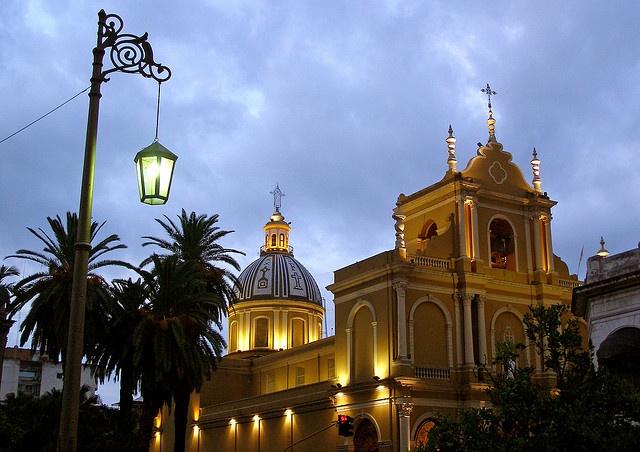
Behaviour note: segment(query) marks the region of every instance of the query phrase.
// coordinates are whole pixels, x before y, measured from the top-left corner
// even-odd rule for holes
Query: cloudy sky
[[[477,141],[486,142],[486,99],[480,91],[488,81],[497,93],[493,101],[497,136],[527,175],[533,145],[542,160],[543,189],[558,202],[553,217],[554,250],[576,273],[581,247],[587,256],[594,254],[603,234],[612,253],[638,246],[640,219],[638,207],[640,104],[640,6],[637,2],[533,1],[464,2],[438,1],[236,1],[206,0],[182,2],[164,1],[87,1],[3,0],[0,10],[0,140],[88,86],[99,8],[122,15],[127,33],[148,32],[156,60],[172,68],[173,76],[163,87],[159,141],[179,155],[170,202],[161,208],[142,205],[137,198],[133,155],[153,141],[157,84],[138,75],[114,74],[102,90],[93,216],[108,221],[104,231],[118,234],[129,247],[116,257],[136,263],[146,256],[140,236],[162,234],[153,218],[177,215],[181,209],[219,215],[221,228],[236,230],[224,243],[247,253],[239,259],[243,267],[256,258],[262,239],[261,228],[273,210],[270,192],[277,182],[284,191],[283,212],[293,227],[291,239],[296,255],[323,287],[331,283],[334,270],[394,246],[392,212],[398,193],[412,193],[440,179],[446,169],[446,131],[451,123],[458,141],[457,154],[461,167],[474,155]],[[84,94],[35,125],[0,145],[0,258],[21,248],[42,249],[25,227],[45,227],[47,217],[78,209],[88,99]],[[106,387],[101,392],[107,402],[116,400],[116,392]],[[24,274],[38,270],[11,259]],[[18,341],[14,328],[8,344]]]

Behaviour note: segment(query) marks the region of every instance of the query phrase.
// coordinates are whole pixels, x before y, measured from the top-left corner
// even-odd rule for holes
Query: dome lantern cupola
[[[285,221],[285,218],[280,211],[281,205],[281,199],[284,195],[277,184],[276,187],[272,193],[274,200],[274,211],[269,220],[264,226],[265,240],[264,244],[261,248],[261,255],[265,253],[272,252],[286,253],[292,255],[292,249],[289,245],[289,233],[291,228],[288,222]]]

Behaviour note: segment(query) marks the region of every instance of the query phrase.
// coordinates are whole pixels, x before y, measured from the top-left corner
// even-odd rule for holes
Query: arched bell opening
[[[515,247],[515,235],[510,223],[506,220],[499,218],[495,218],[490,224],[489,228],[490,250],[490,262],[492,268],[496,268],[514,271],[516,270]]]

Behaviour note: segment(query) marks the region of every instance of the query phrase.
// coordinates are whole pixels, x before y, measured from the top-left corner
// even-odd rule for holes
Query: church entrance
[[[637,387],[640,387],[640,329],[633,327],[626,327],[618,330],[608,336],[601,344],[596,353],[599,365],[607,367],[613,373],[621,377],[626,379]]]
[[[353,443],[354,443],[354,452],[378,452],[378,440],[376,428],[370,420],[365,418],[358,423],[355,431]]]

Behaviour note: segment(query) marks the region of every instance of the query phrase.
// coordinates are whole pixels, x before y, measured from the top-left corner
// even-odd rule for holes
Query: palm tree
[[[218,330],[221,326],[225,300],[217,291],[206,290],[206,283],[199,268],[172,255],[166,256],[153,255],[147,260],[153,265],[151,271],[139,270],[148,291],[148,304],[141,309],[141,320],[133,331],[134,364],[140,371],[141,390],[144,402],[141,428],[146,440],[150,439],[153,419],[165,403],[169,405],[174,401],[175,439],[174,452],[184,451],[190,393],[200,389],[205,377],[209,377],[226,344]]]
[[[177,225],[166,215],[163,219],[156,219],[168,235],[169,239],[146,236],[143,246],[155,245],[169,252],[163,255],[155,254],[142,262],[141,267],[153,262],[154,284],[148,284],[156,290],[167,291],[163,287],[173,278],[177,278],[179,274],[165,273],[169,270],[180,273],[184,279],[176,279],[170,283],[172,288],[183,287],[170,297],[163,296],[162,307],[156,308],[154,313],[188,308],[187,313],[178,315],[173,323],[167,321],[167,313],[160,317],[149,316],[141,327],[148,335],[152,331],[166,331],[170,328],[176,335],[171,343],[178,351],[172,352],[161,373],[166,373],[171,366],[177,365],[162,385],[156,386],[158,397],[171,407],[172,397],[175,404],[175,451],[183,451],[190,392],[200,389],[203,376],[208,376],[213,369],[226,344],[218,331],[213,329],[213,325],[220,329],[223,315],[236,299],[237,278],[227,267],[241,269],[232,254],[245,254],[239,251],[221,246],[218,241],[233,231],[221,230],[216,224],[219,218],[217,214],[210,216],[193,212],[188,215],[183,208]],[[145,388],[150,386],[143,376],[141,383],[142,392],[146,403]],[[182,354],[183,363],[171,363],[176,353]],[[158,410],[162,404],[149,407]],[[162,333],[163,341],[167,340],[166,333]],[[176,321],[182,326],[176,327]]]
[[[14,266],[8,267],[4,265],[0,265],[0,381],[2,381],[2,377],[4,353],[7,342],[7,337],[11,327],[14,322],[11,320],[11,316],[7,317],[8,313],[11,309],[11,300],[13,293],[13,284],[4,281],[9,277],[20,276],[18,271]]]
[[[21,332],[20,342],[22,346],[32,337],[32,348],[55,359],[62,353],[63,366],[65,356],[71,298],[71,289],[75,254],[74,249],[78,224],[78,219],[75,213],[67,212],[65,225],[58,215],[54,218],[46,217],[54,236],[51,236],[41,228],[28,230],[45,244],[42,252],[21,249],[9,257],[23,259],[41,265],[45,269],[24,278],[14,286],[20,292],[12,309],[13,314],[31,301],[31,307],[20,328]],[[118,249],[126,248],[117,235],[112,234],[91,247],[89,258],[89,270],[87,278],[87,299],[85,321],[85,352],[94,348],[97,338],[106,336],[105,319],[108,315],[108,298],[106,290],[106,281],[94,271],[112,265],[131,267],[127,263],[115,260],[97,260],[105,254]],[[92,222],[90,231],[91,243],[95,239],[105,223]]]
[[[120,392],[119,403],[120,421],[123,431],[133,431],[132,418],[133,396],[137,389],[140,377],[139,372],[134,365],[134,345],[132,333],[142,318],[141,314],[147,303],[148,295],[147,287],[141,279],[134,281],[130,278],[126,280],[114,280],[109,290],[112,298],[111,309],[107,327],[109,333],[98,341],[95,348],[89,354],[88,361],[94,368],[97,379],[103,382],[114,374],[120,382]]]
[[[232,304],[236,297],[234,289],[238,286],[237,277],[224,266],[228,265],[239,271],[240,266],[231,254],[245,254],[240,251],[223,247],[217,242],[224,237],[234,231],[221,230],[216,224],[219,218],[218,213],[211,216],[204,214],[196,215],[195,211],[187,215],[186,211],[182,209],[178,225],[165,215],[166,222],[160,219],[156,219],[169,236],[169,240],[150,236],[143,236],[150,241],[143,242],[143,246],[152,245],[158,246],[184,262],[189,262],[198,266],[204,273],[208,291],[216,291],[225,300],[227,307]],[[151,257],[142,262],[141,267],[149,263]],[[226,265],[221,267],[220,264]]]

